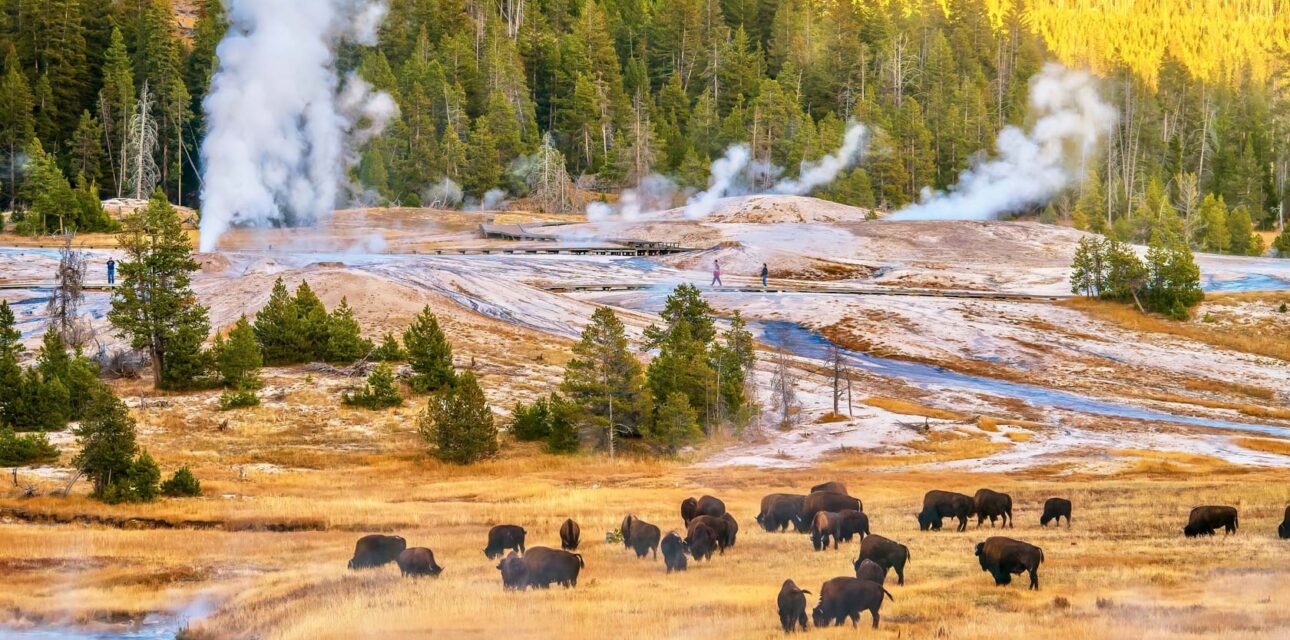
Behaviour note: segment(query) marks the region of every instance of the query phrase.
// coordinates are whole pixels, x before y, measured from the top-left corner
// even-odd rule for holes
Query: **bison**
[[[829,492],[840,493],[846,495],[849,493],[845,484],[839,481],[829,481],[811,487],[810,491],[811,493],[820,492]]]
[[[879,535],[870,535],[861,542],[859,555],[853,564],[857,572],[865,560],[871,560],[884,569],[894,569],[898,578],[898,584],[903,586],[904,582],[903,570],[910,559],[910,552],[906,546]]]
[[[1238,527],[1238,514],[1236,508],[1229,506],[1211,506],[1198,506],[1190,512],[1188,522],[1184,529],[1184,534],[1188,537],[1195,537],[1201,535],[1214,535],[1217,529],[1221,527],[1225,530],[1225,535],[1235,533]]]
[[[801,520],[809,526],[817,512],[826,511],[837,513],[847,509],[858,511],[864,511],[860,500],[845,494],[833,492],[816,492],[808,495],[804,500],[800,515]]]
[[[835,512],[821,511],[815,514],[811,526],[811,541],[816,552],[827,548],[831,538],[834,549],[837,549],[840,535],[841,516]]]
[[[1012,500],[1010,495],[983,488],[977,491],[973,498],[973,508],[978,518],[978,529],[982,524],[984,519],[988,517],[993,527],[997,518],[1003,519],[1000,526],[1012,528]]]
[[[976,545],[975,554],[978,558],[982,570],[990,572],[998,586],[1007,585],[1011,583],[1011,575],[1029,572],[1031,590],[1039,590],[1039,582],[1037,574],[1039,566],[1045,559],[1042,549],[1028,543],[1009,538],[996,536]]]
[[[861,539],[870,534],[868,517],[864,512],[849,509],[839,512],[840,522],[838,532],[839,537],[844,541],[850,542],[855,535],[859,534]]]
[[[870,559],[864,559],[854,566],[857,579],[868,580],[883,586],[887,573],[887,569]]]
[[[722,514],[721,520],[725,522],[727,527],[726,536],[726,546],[731,547],[735,546],[739,527],[737,520],[728,512]]]
[[[809,523],[802,523],[799,518],[806,496],[790,494],[770,494],[762,498],[760,511],[756,518],[757,523],[768,532],[783,531],[791,524],[801,533],[804,526],[809,527]]]
[[[492,559],[502,556],[505,549],[510,549],[517,551],[521,555],[525,553],[525,542],[526,530],[520,526],[505,524],[492,527],[488,534],[487,546],[482,550],[488,559]]]
[[[688,531],[694,527],[696,523],[701,523],[705,524],[712,529],[716,536],[715,539],[719,553],[724,554],[724,550],[728,547],[733,535],[731,528],[730,522],[722,518],[708,515],[699,515],[692,519],[687,530]]]
[[[798,625],[803,631],[807,630],[806,597],[810,592],[797,587],[793,580],[785,579],[777,598],[777,608],[782,628],[786,632],[792,632]]]
[[[576,550],[580,542],[580,527],[573,519],[569,518],[560,527],[559,532],[561,543],[561,548],[567,550]]]
[[[703,560],[710,560],[713,552],[719,545],[717,532],[706,523],[695,519],[691,523],[684,541],[692,556],[696,561]]]
[[[963,494],[938,490],[931,490],[925,494],[922,511],[916,514],[921,530],[941,530],[943,518],[956,518],[959,522],[957,530],[961,532],[966,530],[968,517],[973,514],[974,506],[973,499]]]
[[[1071,501],[1067,499],[1054,497],[1046,500],[1044,504],[1044,509],[1041,518],[1041,526],[1045,527],[1050,522],[1054,522],[1059,525],[1061,517],[1065,517],[1067,526],[1069,529],[1072,506]]]
[[[353,556],[347,565],[350,570],[366,568],[378,567],[397,560],[398,556],[406,549],[406,540],[400,536],[390,536],[378,534],[362,536],[356,543]]]
[[[659,527],[639,519],[633,515],[629,515],[624,518],[621,530],[624,546],[634,550],[638,558],[643,558],[653,552],[653,556],[656,560],[661,534]]]
[[[687,560],[686,555],[688,547],[685,541],[677,533],[673,531],[664,536],[660,544],[661,549],[664,557],[667,574],[676,571],[683,571],[687,569]]]
[[[532,547],[522,557],[513,551],[496,566],[502,574],[504,588],[508,589],[523,590],[529,587],[548,589],[553,583],[568,587],[576,587],[579,572],[585,566],[582,555],[545,547]]]
[[[813,611],[813,620],[816,627],[827,627],[831,622],[841,627],[845,619],[850,618],[854,626],[858,626],[860,612],[867,610],[871,613],[873,628],[877,629],[879,622],[879,611],[884,596],[894,601],[893,597],[882,585],[866,580],[844,576],[827,580],[821,588],[819,602]]]
[[[424,547],[407,548],[399,554],[396,560],[401,572],[404,577],[430,576],[434,577],[439,575],[444,570],[436,562],[432,551]]]
[[[1281,539],[1290,539],[1290,504],[1286,508],[1282,523],[1278,526],[1278,534]]]

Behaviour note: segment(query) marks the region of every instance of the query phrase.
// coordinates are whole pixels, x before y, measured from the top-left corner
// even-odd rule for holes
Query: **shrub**
[[[187,466],[183,466],[176,471],[171,478],[162,483],[160,488],[163,495],[170,497],[195,497],[201,494],[200,482],[195,478]]]
[[[552,394],[549,406],[549,424],[546,449],[552,453],[571,453],[576,452],[580,444],[576,425],[574,419],[576,411],[576,407]]]
[[[430,309],[427,305],[404,334],[403,342],[413,374],[410,385],[417,393],[433,392],[450,387],[454,384],[456,376],[453,366],[451,346]]]
[[[230,332],[227,341],[217,335],[215,353],[216,363],[224,384],[233,389],[246,390],[258,388],[259,384],[258,374],[263,362],[261,351],[253,329],[244,315]]]
[[[344,394],[342,400],[343,404],[373,409],[380,409],[402,405],[403,399],[398,390],[391,367],[386,363],[382,362],[375,367],[369,375],[363,390],[355,394]]]
[[[380,345],[373,349],[370,355],[371,359],[384,362],[397,362],[407,360],[407,355],[395,336],[392,332],[386,332]]]
[[[517,402],[513,411],[511,430],[514,436],[520,441],[535,441],[547,439],[550,431],[550,406],[546,398],[540,398],[528,406],[521,402]]]
[[[492,414],[473,373],[468,371],[459,377],[456,384],[446,388],[432,396],[426,408],[419,418],[419,432],[424,441],[430,446],[434,455],[442,460],[458,464],[469,464],[494,454],[498,451],[497,431]]]
[[[59,458],[59,450],[49,443],[44,433],[35,433],[19,435],[9,428],[0,429],[0,466],[10,467],[52,462]]]
[[[220,395],[218,406],[218,410],[223,411],[256,406],[260,404],[259,398],[255,391],[251,390],[240,390],[238,391],[226,391]]]

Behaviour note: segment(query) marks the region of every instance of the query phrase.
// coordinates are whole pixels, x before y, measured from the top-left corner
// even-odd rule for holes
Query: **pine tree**
[[[243,315],[229,333],[227,340],[220,342],[215,350],[217,366],[225,386],[233,389],[244,390],[259,388],[259,370],[263,363],[260,345],[257,341],[255,331]]]
[[[256,314],[253,330],[263,355],[264,363],[270,365],[280,365],[298,362],[300,355],[296,348],[296,341],[301,332],[299,320],[293,298],[280,276],[275,282],[267,302]]]
[[[594,312],[590,323],[584,328],[579,341],[573,348],[574,357],[567,363],[560,389],[573,411],[572,419],[601,438],[610,452],[614,451],[614,439],[620,434],[636,432],[648,418],[650,405],[639,363],[630,352],[623,324],[610,307],[600,307]]]
[[[0,427],[13,427],[17,422],[18,405],[23,380],[20,359],[24,350],[21,340],[21,333],[16,328],[16,319],[7,301],[0,299]]]
[[[136,440],[136,426],[125,405],[105,387],[95,393],[89,404],[86,417],[74,431],[80,445],[80,451],[73,460],[73,465],[93,482],[93,492],[96,497],[102,497],[109,486],[115,482],[123,482],[128,478],[137,449]]]
[[[451,387],[457,382],[457,376],[453,367],[451,346],[440,328],[437,319],[427,305],[404,333],[403,341],[408,361],[413,373],[409,383],[413,390],[418,393],[434,392]]]
[[[374,348],[372,342],[362,337],[360,326],[353,316],[353,309],[347,304],[347,299],[343,297],[340,305],[332,311],[328,321],[326,352],[325,360],[329,362],[352,363],[368,355]]]
[[[61,233],[67,230],[67,214],[71,212],[76,198],[70,184],[60,168],[54,155],[45,152],[39,139],[33,139],[27,150],[29,161],[29,174],[23,186],[22,196],[31,204],[23,230],[30,235],[37,235],[54,232]]]
[[[406,360],[407,354],[399,343],[395,335],[391,332],[386,332],[383,337],[381,344],[374,349],[371,353],[371,358],[378,361],[387,362],[396,362]]]
[[[22,72],[16,51],[11,46],[6,53],[4,75],[0,82],[0,149],[5,154],[2,167],[4,175],[3,207],[12,209],[18,193],[18,180],[21,167],[20,157],[35,136],[35,123],[33,113],[33,97],[27,78]]]
[[[1189,247],[1178,238],[1157,230],[1149,246],[1146,264],[1147,271],[1146,304],[1149,309],[1164,313],[1176,319],[1186,319],[1189,314],[1188,309],[1200,303],[1204,297],[1200,284],[1200,272]]]
[[[358,406],[370,409],[382,409],[401,405],[404,399],[399,393],[392,368],[386,363],[382,362],[372,369],[362,390],[354,394],[345,393],[342,399],[344,404]]]
[[[196,497],[201,495],[201,485],[187,466],[183,466],[174,472],[172,477],[161,484],[160,489],[162,495],[169,497]]]
[[[1263,246],[1261,237],[1255,234],[1249,210],[1244,206],[1238,206],[1227,215],[1227,228],[1229,239],[1229,253],[1236,255],[1258,255],[1262,253]]]
[[[713,311],[710,305],[704,300],[698,287],[692,284],[681,284],[676,287],[666,300],[660,316],[666,323],[665,327],[650,326],[644,331],[646,349],[653,349],[660,345],[672,328],[683,321],[687,324],[692,337],[705,347],[712,342],[716,335],[715,325],[712,317]]]
[[[1198,243],[1202,250],[1217,253],[1227,252],[1231,243],[1230,228],[1227,221],[1228,214],[1226,205],[1222,196],[1215,197],[1214,194],[1207,194],[1201,204],[1199,214],[1200,222],[1199,229],[1200,237]]]
[[[553,393],[549,401],[549,423],[546,447],[547,452],[560,454],[576,452],[580,444],[574,416],[575,409],[568,403]]]
[[[129,501],[149,502],[155,499],[160,492],[159,484],[161,479],[159,466],[147,451],[143,449],[132,463],[128,475]]]
[[[498,451],[497,432],[493,416],[473,372],[467,371],[458,377],[456,384],[446,387],[431,397],[427,406],[419,418],[419,432],[424,441],[431,447],[432,454],[444,461],[459,464],[469,464],[494,455]]]
[[[654,419],[645,433],[647,440],[673,454],[681,447],[699,439],[702,434],[699,428],[696,414],[687,396],[683,392],[675,391],[670,393],[659,406]]]
[[[112,172],[114,192],[119,198],[125,193],[127,159],[130,122],[134,119],[136,105],[133,65],[126,48],[125,40],[119,29],[114,28],[111,37],[111,43],[105,55],[102,87],[99,93],[98,106],[99,118],[104,130],[105,149]]]
[[[81,177],[80,181],[84,183],[91,183],[97,181],[100,176],[100,166],[102,154],[102,128],[97,120],[93,118],[88,110],[84,110],[70,144],[72,156],[72,171]]]
[[[302,280],[296,291],[293,301],[294,312],[297,319],[297,333],[294,339],[298,362],[308,362],[327,358],[331,320],[324,305],[306,281]]]
[[[1070,281],[1072,293],[1082,294],[1088,297],[1098,296],[1104,287],[1105,251],[1104,240],[1097,236],[1083,236],[1077,245],[1071,269]]]
[[[192,259],[188,236],[181,226],[177,213],[161,191],[153,194],[148,206],[125,218],[125,229],[117,241],[125,254],[118,267],[121,281],[113,292],[112,307],[107,317],[121,337],[129,339],[134,348],[147,350],[151,359],[155,385],[159,388],[185,388],[198,383],[208,364],[201,347],[209,331],[207,309],[199,304],[191,287],[191,276],[200,266]]]

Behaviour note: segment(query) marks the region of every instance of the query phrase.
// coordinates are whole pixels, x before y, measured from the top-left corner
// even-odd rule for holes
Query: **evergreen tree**
[[[1082,237],[1077,245],[1074,257],[1070,279],[1072,293],[1082,294],[1088,297],[1099,296],[1105,285],[1105,242],[1101,237],[1089,235]]]
[[[1204,297],[1200,284],[1200,271],[1188,246],[1179,239],[1158,230],[1149,246],[1146,263],[1147,271],[1146,305],[1149,309],[1161,312],[1179,320],[1186,319],[1189,314],[1188,309],[1200,303]]]
[[[112,305],[108,318],[120,336],[128,339],[134,348],[146,350],[150,354],[155,385],[159,388],[188,388],[201,383],[209,368],[209,355],[201,349],[209,330],[206,308],[199,304],[191,287],[191,276],[200,266],[192,259],[188,236],[181,225],[177,214],[161,192],[156,191],[147,206],[128,216],[118,243],[125,255],[118,267],[120,282],[113,292]]]
[[[659,406],[654,419],[645,434],[648,441],[674,454],[681,447],[699,439],[702,434],[698,426],[696,413],[686,395],[678,390],[670,393]]]
[[[263,363],[260,346],[256,339],[255,331],[243,315],[229,333],[227,341],[220,339],[215,350],[217,366],[225,386],[240,390],[254,389],[259,387],[259,370]]]
[[[113,187],[116,196],[121,197],[125,191],[129,130],[129,126],[135,115],[135,91],[133,65],[128,53],[123,35],[119,29],[114,28],[111,36],[110,45],[105,55],[102,84],[98,100],[98,114],[103,127],[106,152],[112,169]]]
[[[159,486],[161,478],[159,466],[146,450],[142,450],[132,463],[127,476],[129,490],[128,495],[128,501],[150,502],[155,499],[161,491]]]
[[[427,305],[404,333],[403,340],[408,362],[414,374],[408,383],[416,393],[434,392],[453,386],[458,379],[453,366],[451,345],[441,330],[437,319]]]
[[[404,399],[399,392],[392,368],[386,363],[382,362],[372,369],[362,390],[354,394],[344,394],[342,400],[344,404],[358,406],[370,409],[382,409],[401,405]]]
[[[1202,251],[1218,253],[1228,252],[1231,242],[1230,227],[1227,221],[1228,214],[1226,205],[1222,196],[1215,197],[1214,194],[1207,194],[1201,204],[1199,213],[1200,221],[1199,229],[1200,236],[1198,244]]]
[[[19,174],[21,170],[21,156],[35,136],[35,123],[33,115],[33,97],[27,78],[22,72],[16,51],[11,46],[6,53],[4,75],[0,82],[0,149],[4,154],[3,163],[0,167],[3,171],[3,199],[1,208],[13,208],[18,192]]]
[[[92,183],[100,179],[100,166],[102,155],[102,144],[103,132],[98,120],[93,117],[88,110],[84,110],[70,143],[72,155],[72,172],[80,176],[79,183]]]
[[[383,337],[381,344],[374,349],[371,353],[372,359],[384,362],[396,362],[406,360],[407,355],[392,332],[386,332]]]
[[[579,440],[577,428],[574,418],[574,408],[560,397],[553,393],[549,399],[548,431],[546,447],[548,452],[560,454],[576,452],[579,447]]]
[[[331,319],[322,302],[306,281],[302,280],[295,293],[293,303],[298,332],[294,339],[298,362],[307,362],[326,359],[330,337]]]
[[[112,483],[127,481],[137,449],[136,440],[136,426],[125,405],[105,388],[101,388],[96,391],[89,404],[85,418],[74,431],[81,448],[73,460],[73,465],[93,483],[93,492],[96,497],[104,497],[105,492]]]
[[[660,345],[658,356],[651,360],[646,373],[647,381],[656,405],[668,400],[674,392],[684,393],[693,408],[702,410],[705,417],[712,417],[718,407],[717,398],[718,394],[717,375],[710,362],[705,344],[694,337],[687,320],[682,319],[674,325]]]
[[[618,434],[636,432],[648,418],[650,405],[639,363],[629,351],[624,326],[611,308],[601,307],[594,312],[590,323],[584,328],[579,341],[573,348],[574,357],[566,365],[561,390],[572,411],[571,420],[591,431],[613,452],[613,440]]]
[[[423,439],[431,448],[432,454],[444,461],[459,464],[469,464],[494,455],[498,451],[497,432],[493,417],[473,372],[467,371],[459,376],[455,384],[447,387],[432,396],[426,408],[419,418],[419,431]]]
[[[13,427],[18,421],[19,400],[23,381],[20,359],[24,350],[21,340],[21,333],[16,328],[16,319],[7,301],[0,300],[0,426]]]
[[[515,438],[522,441],[531,441],[546,440],[550,433],[551,409],[550,401],[545,397],[540,397],[530,405],[517,401],[512,412],[511,431]]]
[[[361,329],[353,316],[353,309],[347,304],[347,299],[343,297],[341,303],[330,315],[327,332],[326,355],[325,359],[330,362],[352,363],[369,354],[375,348],[372,343],[361,336]]]
[[[67,230],[67,215],[72,212],[76,199],[71,186],[60,168],[54,155],[45,152],[39,139],[33,139],[27,150],[29,159],[28,175],[23,187],[24,198],[30,203],[30,209],[24,222],[23,231],[31,235],[37,235],[54,232],[61,233]]]
[[[668,333],[678,324],[683,321],[687,324],[692,337],[705,347],[712,342],[716,335],[711,306],[704,300],[698,287],[691,284],[681,284],[676,287],[666,300],[660,316],[666,323],[665,327],[650,326],[644,331],[646,349],[656,348],[665,340]]]
[[[253,330],[262,352],[264,363],[270,365],[278,365],[298,362],[299,354],[296,350],[296,338],[300,332],[299,322],[294,302],[283,280],[280,276],[275,281],[267,303],[257,312]]]
[[[187,466],[182,466],[167,480],[160,485],[161,494],[168,497],[196,497],[201,495],[201,485]]]
[[[1238,206],[1227,215],[1227,228],[1229,240],[1229,252],[1235,255],[1260,255],[1263,249],[1262,238],[1254,232],[1249,210],[1244,206]]]

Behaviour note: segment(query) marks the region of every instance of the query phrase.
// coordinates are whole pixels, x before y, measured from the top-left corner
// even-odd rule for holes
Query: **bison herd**
[[[850,495],[842,482],[828,482],[815,486],[805,495],[781,493],[766,495],[755,520],[766,532],[784,532],[791,524],[796,532],[808,534],[815,551],[823,551],[859,536],[859,554],[852,564],[855,576],[839,576],[823,582],[810,617],[817,628],[849,621],[855,626],[867,610],[876,629],[884,599],[895,600],[884,585],[889,571],[895,572],[897,585],[903,585],[911,557],[909,547],[870,531],[870,520],[860,500]],[[656,560],[661,549],[667,574],[687,569],[689,560],[708,561],[735,545],[740,526],[721,499],[708,495],[682,500],[680,508],[684,536],[675,529],[663,534],[662,528],[628,513],[617,532],[624,546],[638,557]],[[571,517],[559,527],[560,549],[525,546],[527,531],[518,525],[504,524],[490,528],[483,553],[490,559],[502,558],[497,565],[504,589],[548,588],[553,584],[574,588],[585,562],[578,550],[581,530]],[[988,518],[992,527],[1013,528],[1013,503],[1010,495],[984,488],[971,495],[939,490],[928,491],[916,516],[921,531],[940,530],[946,518],[957,521],[956,531],[965,531],[970,517],[976,516],[978,529]],[[374,534],[358,539],[349,569],[379,567],[394,561],[404,577],[438,576],[443,570],[428,547],[408,548],[404,537]],[[1029,589],[1039,590],[1038,569],[1045,559],[1042,548],[1010,537],[992,536],[974,546],[981,571],[990,573],[996,585],[1010,585],[1013,575],[1029,574]],[[1238,513],[1235,507],[1206,505],[1193,508],[1183,532],[1187,538],[1215,534],[1219,528],[1232,535],[1239,526]],[[807,629],[807,591],[786,578],[777,596],[777,610],[783,630]],[[1072,502],[1055,496],[1044,501],[1040,525],[1065,523],[1070,528]],[[1280,538],[1290,538],[1290,505],[1277,531]]]

